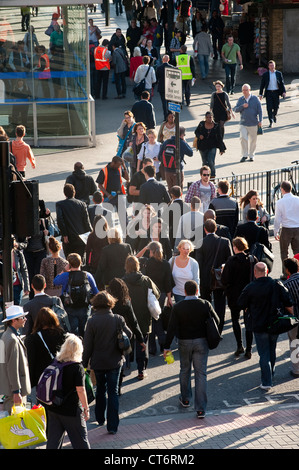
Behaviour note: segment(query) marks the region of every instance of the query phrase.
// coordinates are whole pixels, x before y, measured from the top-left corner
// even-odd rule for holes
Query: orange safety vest
[[[104,179],[103,186],[105,189],[106,191],[108,179],[108,170],[107,166],[103,169],[104,175]],[[122,181],[122,173],[120,168],[118,168],[120,179],[121,188],[122,194],[126,195],[126,191]]]
[[[109,71],[110,69],[110,61],[106,59],[105,58],[105,54],[108,49],[102,46],[97,46],[94,51],[95,64],[96,70],[100,70],[105,67],[107,67]]]
[[[43,54],[39,59],[38,66],[40,69],[41,65],[41,58],[42,58],[46,61],[46,65],[43,71],[41,72],[39,72],[39,79],[46,79],[50,78],[50,62],[49,58],[47,54]]]

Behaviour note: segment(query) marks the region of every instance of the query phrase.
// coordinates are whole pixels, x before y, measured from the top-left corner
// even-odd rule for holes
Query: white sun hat
[[[22,307],[17,305],[13,305],[6,309],[6,318],[2,320],[2,322],[6,322],[11,320],[16,319],[22,316],[24,316],[28,314],[28,312],[24,312],[24,311]]]

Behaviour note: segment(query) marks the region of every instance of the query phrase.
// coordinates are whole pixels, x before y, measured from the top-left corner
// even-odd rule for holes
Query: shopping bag
[[[20,449],[39,444],[47,441],[46,432],[46,415],[44,407],[40,405],[35,405],[32,409],[28,410],[23,406],[17,408],[23,408],[20,413],[14,406],[12,409],[12,413],[10,416],[0,419],[0,442],[5,449]]]
[[[87,369],[85,372],[85,387],[88,403],[88,404],[92,403],[95,399],[95,393],[93,388],[93,384],[90,375],[90,373]]]

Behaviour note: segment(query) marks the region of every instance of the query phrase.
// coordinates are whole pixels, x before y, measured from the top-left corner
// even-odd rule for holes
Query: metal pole
[[[176,111],[175,116],[175,141],[176,151],[175,149],[176,155],[176,167],[177,185],[180,186],[181,184],[181,177],[180,150],[180,113]]]
[[[110,4],[109,0],[104,0],[105,10],[105,26],[110,26]]]
[[[2,257],[3,263],[3,313],[5,319],[5,302],[13,302],[13,288],[12,265],[12,254],[11,256],[12,248],[11,225],[11,214],[9,188],[9,177],[10,179],[9,170],[10,161],[9,150],[9,142],[0,142],[1,173],[1,204],[2,226],[3,239],[2,242],[3,253]]]

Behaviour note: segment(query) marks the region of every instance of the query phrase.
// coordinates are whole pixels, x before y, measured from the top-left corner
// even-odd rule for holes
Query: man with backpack
[[[173,136],[169,139],[168,139],[162,144],[159,155],[159,159],[162,163],[164,167],[165,173],[165,177],[167,184],[169,192],[172,187],[177,185],[176,164],[176,159],[175,155],[176,149],[176,136]],[[181,126],[179,130],[180,138],[180,169],[181,173],[180,184],[183,190],[184,176],[184,156],[186,155],[192,158],[193,154],[193,150],[185,140],[185,128]]]
[[[68,255],[67,260],[69,264],[69,269],[55,277],[53,281],[54,285],[62,285],[62,290],[61,295],[65,309],[68,314],[71,329],[71,333],[77,334],[83,338],[86,325],[88,318],[90,298],[98,293],[99,291],[93,276],[89,272],[81,271],[81,267],[82,261],[81,256],[76,253],[72,253]]]

